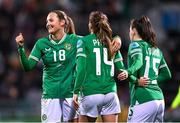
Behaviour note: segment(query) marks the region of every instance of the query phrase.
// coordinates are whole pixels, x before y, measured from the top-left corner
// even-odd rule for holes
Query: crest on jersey
[[[65,49],[67,50],[71,50],[72,46],[73,45],[69,43],[65,43],[64,46]]]

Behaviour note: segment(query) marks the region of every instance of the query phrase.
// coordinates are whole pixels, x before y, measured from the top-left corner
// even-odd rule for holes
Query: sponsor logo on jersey
[[[50,51],[52,49],[50,48],[45,48],[45,51]]]
[[[64,46],[65,49],[67,50],[71,50],[72,46],[73,45],[69,43],[65,43]]]

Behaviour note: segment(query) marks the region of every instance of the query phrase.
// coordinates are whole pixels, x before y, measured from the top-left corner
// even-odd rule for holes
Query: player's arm
[[[77,45],[77,54],[76,58],[77,57],[76,65],[77,69],[76,67],[77,72],[76,79],[75,79],[74,94],[79,94],[80,90],[81,87],[85,78],[86,72],[85,73],[86,69],[86,57],[85,50],[84,46],[85,47],[83,42],[80,38],[80,40],[78,40]]]
[[[73,93],[73,103],[75,107],[75,109],[78,109],[79,105],[78,100],[78,95],[79,93],[85,78],[86,74],[86,57],[85,50],[85,46],[82,40],[80,38],[77,43],[77,54],[76,59],[77,57],[76,66],[76,74],[77,72],[76,76],[74,88]]]
[[[113,49],[114,49],[116,53],[114,59],[114,63],[115,67],[119,72],[120,70],[121,69],[125,69],[123,61],[123,59],[122,55],[119,50],[121,47],[122,43],[121,38],[117,35],[113,37]]]
[[[149,81],[149,78],[143,77],[138,78],[135,76],[134,75],[135,71],[136,72],[142,67],[143,63],[143,55],[142,50],[140,46],[137,42],[134,42],[130,44],[129,49],[129,53],[131,58],[133,62],[132,63],[127,70],[128,77],[129,81],[139,85],[140,86],[144,86],[144,87],[148,85]],[[125,73],[126,75],[126,72]]]
[[[27,58],[24,48],[24,38],[21,32],[16,38],[17,39],[15,39],[18,46],[18,51],[20,58],[21,65],[22,65],[25,71],[28,71],[32,69],[36,66],[37,63],[38,62],[30,58]]]
[[[112,40],[113,48],[114,52],[117,52],[121,47],[122,41],[121,43],[121,39],[117,34],[114,38],[113,36],[113,42]]]
[[[134,42],[130,44],[130,52],[129,50],[130,56],[133,62],[132,63],[128,68],[127,70],[128,74],[128,76],[132,75],[133,74],[141,68],[143,64],[143,59],[142,50],[137,42]]]
[[[171,77],[171,73],[164,58],[161,60],[161,61],[159,69],[159,73],[157,79],[158,83],[160,84],[164,81],[171,79],[172,75]]]
[[[85,77],[85,72],[86,74],[85,70],[86,72],[86,58],[84,57],[78,57],[77,60],[77,75],[75,80],[74,93],[75,94],[79,94],[80,90],[81,87]]]
[[[116,69],[120,71],[121,69],[125,69],[122,56],[120,52],[121,51],[117,51],[114,59],[114,64]]]
[[[115,66],[115,67],[118,71],[118,72],[122,73],[120,72],[126,71],[125,68],[123,61],[122,55],[121,55],[120,51],[118,51],[115,56],[114,62]],[[134,75],[130,75],[128,78],[129,81],[133,83],[138,84],[140,86],[145,86],[143,87],[147,86],[148,82],[149,84],[149,79],[145,77],[140,77],[139,79],[135,76]]]
[[[21,64],[23,68],[25,71],[29,71],[33,69],[36,65],[38,62],[34,60],[29,57],[30,58],[27,58],[24,48],[25,47],[18,47],[18,51],[20,59]]]
[[[124,65],[122,56],[120,52],[121,51],[118,51],[115,56],[115,57],[114,61],[115,67],[119,72],[119,73],[126,69]],[[132,75],[129,76],[129,81],[136,83],[138,83],[138,81],[137,77],[136,77]]]
[[[76,110],[79,108],[78,97],[80,90],[82,86],[83,82],[85,78],[85,75],[86,71],[85,73],[86,69],[86,58],[81,56],[79,56],[78,55],[77,60],[76,64],[77,62],[76,66],[77,72],[75,82],[73,93],[73,103]]]
[[[136,80],[138,80],[134,77],[130,75],[133,75],[136,71],[138,71],[140,69],[143,64],[142,51],[142,49],[141,49],[139,44],[136,42],[134,42],[130,44],[129,49],[129,53],[132,60],[132,64],[129,66],[127,70],[123,70],[118,76],[118,77],[120,80],[124,80],[128,78],[130,76],[132,77],[130,78],[135,81]]]
[[[78,110],[79,106],[78,97],[79,93],[85,78],[86,72],[85,73],[86,69],[86,58],[82,56],[77,56],[76,65],[76,76],[74,88],[73,93],[73,103],[76,110]]]

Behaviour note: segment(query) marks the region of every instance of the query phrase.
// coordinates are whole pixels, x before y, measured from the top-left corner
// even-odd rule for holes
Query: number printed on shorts
[[[128,120],[131,120],[133,115],[133,111],[132,106],[129,110],[128,116]]]

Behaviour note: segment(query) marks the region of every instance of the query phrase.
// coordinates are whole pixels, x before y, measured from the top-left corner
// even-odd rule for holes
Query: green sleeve
[[[180,87],[179,85],[179,89],[178,93],[172,103],[171,106],[172,109],[176,109],[180,104]]]
[[[77,60],[77,73],[75,81],[74,92],[74,94],[79,94],[81,87],[85,78],[86,72],[85,73],[86,69],[86,57],[78,57]]]
[[[138,42],[132,42],[129,47],[128,54],[128,55],[130,58],[128,62],[130,63],[128,66],[128,67],[127,71],[129,76],[133,75],[135,72],[136,72],[142,67],[143,63],[143,56],[142,49]]]
[[[29,71],[33,69],[36,65],[38,62],[30,58],[27,58],[26,54],[25,53],[24,47],[18,47],[18,54],[19,52],[20,60],[21,64],[25,71]]]
[[[168,67],[164,58],[163,58],[160,64],[159,70],[159,74],[157,78],[158,83],[160,84],[164,81],[169,80],[171,77],[171,73]]]
[[[118,51],[115,56],[114,61],[115,68],[118,70],[123,69],[125,69],[122,56],[120,52]]]
[[[138,69],[140,69],[143,64],[142,55],[140,54],[138,54],[133,57],[133,62],[129,68],[127,69],[129,76],[130,76],[135,73]]]
[[[117,51],[114,58],[114,63],[115,67],[117,70],[124,69],[125,69],[123,61],[123,59],[122,55],[120,51]]]
[[[121,62],[117,62],[115,63],[115,67],[117,70],[124,69],[125,69],[123,62],[124,61],[119,61]]]
[[[116,61],[115,66],[120,73],[121,70],[119,69],[125,69],[123,62],[124,61],[119,61],[121,62],[117,62]],[[129,78],[128,78],[130,82],[132,82],[137,83],[138,81],[138,80],[135,76],[131,75],[130,74]]]
[[[129,82],[131,82],[137,84],[138,84],[138,78],[133,75],[130,75],[128,78]]]
[[[138,68],[139,69],[142,67],[143,63],[142,53],[140,53],[138,54],[134,56],[133,55],[133,60],[132,58],[133,62],[129,68],[127,70],[129,76],[128,79],[129,81],[137,84],[138,82],[138,78],[134,76],[134,74],[137,70],[138,72]]]
[[[119,51],[116,53],[115,60],[115,64],[114,62],[115,66],[115,68],[119,71],[117,72],[121,72],[121,69],[124,69],[125,71],[125,66],[124,65],[122,56],[120,52]],[[136,80],[138,80],[135,76],[132,75],[129,77],[129,81],[133,82],[132,81],[136,83],[139,82]]]

